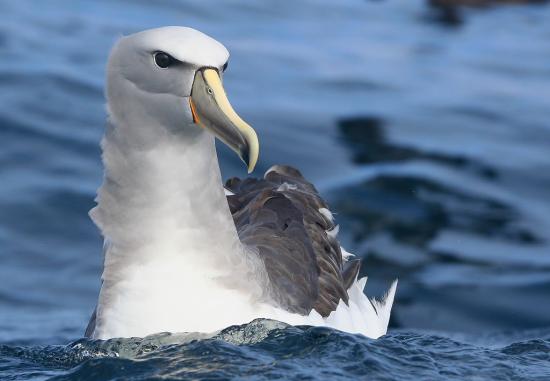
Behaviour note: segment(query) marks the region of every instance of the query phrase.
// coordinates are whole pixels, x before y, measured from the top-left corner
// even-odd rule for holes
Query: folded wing
[[[298,170],[288,166],[273,166],[262,179],[249,178],[245,180],[234,178],[227,181],[226,186],[232,194],[227,196],[229,205],[241,240],[244,244],[257,250],[265,265],[270,282],[269,297],[281,307],[290,312],[307,315],[314,309],[322,316],[326,317],[335,310],[341,301],[347,304],[349,299],[347,291],[356,279],[360,268],[360,260],[348,261],[344,259],[335,233],[337,228],[333,221],[327,205],[313,185],[306,180]]]

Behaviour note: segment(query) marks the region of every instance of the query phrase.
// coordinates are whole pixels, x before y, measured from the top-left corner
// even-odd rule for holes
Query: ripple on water
[[[105,341],[80,340],[65,346],[28,347],[0,346],[0,364],[11,369],[9,375],[14,379],[53,376],[52,380],[96,380],[189,379],[226,379],[230,378],[267,380],[274,379],[354,379],[367,376],[374,379],[393,379],[398,373],[401,380],[465,378],[475,377],[480,380],[503,380],[534,379],[550,375],[549,368],[541,366],[550,360],[550,342],[546,339],[527,340],[503,346],[486,347],[434,334],[415,332],[398,332],[376,340],[321,327],[293,327],[269,320],[257,320],[247,325],[230,327],[215,335],[181,334],[159,334],[140,339],[116,339]]]

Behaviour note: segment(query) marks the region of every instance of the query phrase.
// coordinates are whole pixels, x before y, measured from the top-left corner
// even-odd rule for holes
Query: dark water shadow
[[[344,186],[330,193],[331,208],[336,211],[343,231],[352,242],[357,254],[363,258],[362,275],[369,275],[369,290],[379,295],[393,278],[399,277],[400,281],[398,295],[391,324],[395,327],[422,327],[449,330],[476,331],[487,329],[533,328],[550,324],[550,319],[533,314],[532,306],[541,303],[544,293],[550,289],[550,279],[542,279],[535,287],[529,280],[531,272],[536,270],[537,264],[523,264],[529,268],[510,268],[495,258],[486,258],[483,249],[472,255],[468,247],[475,247],[476,240],[498,244],[504,248],[503,256],[514,257],[515,248],[538,248],[544,241],[522,223],[522,215],[515,207],[490,196],[478,194],[450,187],[443,178],[403,173],[386,173],[381,166],[380,174],[351,185]],[[464,156],[426,151],[414,147],[393,143],[386,138],[383,119],[368,116],[341,119],[338,124],[341,139],[350,150],[354,163],[375,167],[389,163],[402,164],[421,161],[449,168],[468,177],[491,183],[500,181],[497,168]],[[450,233],[462,237],[451,252],[438,249],[435,243],[443,236]],[[467,281],[457,283],[454,274],[462,274]],[[500,318],[495,322],[494,313],[500,314]],[[435,313],[439,318],[430,320]],[[485,283],[484,276],[492,280]],[[507,281],[515,278],[516,284]],[[439,276],[439,270],[447,275]],[[508,299],[505,294],[515,296]]]
[[[465,9],[470,9],[485,10],[504,5],[538,5],[547,4],[549,0],[427,0],[428,10],[424,18],[425,21],[435,23],[448,28],[455,28],[463,26],[466,21]]]
[[[384,132],[385,122],[383,119],[373,116],[361,116],[341,119],[338,124],[342,139],[346,145],[350,148],[353,154],[353,159],[356,163],[362,164],[400,162],[411,160],[426,160],[472,172],[489,179],[494,179],[498,177],[498,173],[496,169],[486,164],[476,162],[464,156],[445,154],[435,152],[423,151],[416,148],[392,143],[388,142]]]

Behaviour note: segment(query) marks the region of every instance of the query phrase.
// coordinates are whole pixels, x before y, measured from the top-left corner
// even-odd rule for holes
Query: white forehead
[[[169,26],[165,27],[147,30],[122,38],[117,44],[119,48],[136,50],[136,53],[153,53],[158,51],[162,51],[169,54],[178,60],[199,66],[214,66],[218,67],[223,65],[229,57],[229,53],[225,47],[221,43],[207,35],[194,29],[186,27]]]

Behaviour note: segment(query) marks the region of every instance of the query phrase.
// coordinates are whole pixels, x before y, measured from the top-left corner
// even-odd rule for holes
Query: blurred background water
[[[550,19],[550,7],[543,5],[516,5],[464,8],[442,6],[444,0],[328,1],[324,0],[292,2],[231,0],[222,2],[164,0],[0,1],[0,380],[45,379],[71,380],[175,378],[342,378],[369,376],[376,379],[458,378],[550,380]],[[400,281],[388,337],[375,341],[326,329],[281,327],[272,322],[256,322],[212,339],[163,344],[163,338],[103,343],[80,340],[96,301],[101,270],[101,238],[87,215],[102,177],[99,145],[105,118],[103,91],[105,62],[110,48],[120,35],[163,25],[193,26],[223,42],[232,53],[225,86],[236,110],[257,129],[263,146],[257,176],[277,162],[294,165],[316,184],[337,215],[344,247],[364,259],[362,274],[368,274],[367,294],[379,297],[396,276]],[[219,146],[223,177],[246,174],[234,154]]]

